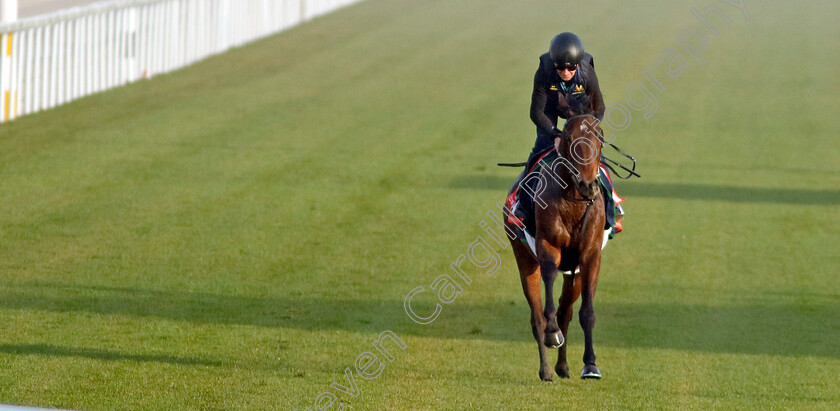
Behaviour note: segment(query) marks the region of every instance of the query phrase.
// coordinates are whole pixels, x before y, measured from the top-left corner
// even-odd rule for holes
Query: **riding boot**
[[[508,222],[519,227],[524,228],[524,222],[527,215],[520,200],[520,195],[521,197],[519,186],[527,172],[528,168],[520,174],[514,182],[512,186],[511,192],[506,201],[506,205],[509,210]]]
[[[623,208],[620,204],[623,200],[616,193],[611,181],[611,177],[605,167],[599,166],[602,195],[604,199],[605,211],[605,230],[610,230],[610,238],[624,230],[621,221],[625,215]]]

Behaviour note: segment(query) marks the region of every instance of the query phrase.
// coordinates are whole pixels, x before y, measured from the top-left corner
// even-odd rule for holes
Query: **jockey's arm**
[[[594,59],[590,59],[589,64],[591,65],[590,70],[590,75],[588,79],[589,84],[588,87],[590,106],[593,115],[597,117],[599,121],[603,120],[606,108],[600,88],[598,79],[594,67]]]
[[[530,108],[530,117],[533,122],[541,131],[547,135],[551,134],[552,130],[555,126],[545,113],[545,108],[548,97],[548,91],[545,85],[545,81],[541,77],[542,72],[538,66],[538,68],[535,74],[531,105]]]

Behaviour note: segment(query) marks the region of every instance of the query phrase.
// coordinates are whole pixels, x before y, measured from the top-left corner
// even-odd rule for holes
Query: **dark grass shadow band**
[[[160,363],[184,365],[216,366],[216,367],[225,365],[220,361],[203,359],[179,357],[169,355],[153,354],[131,354],[105,350],[88,348],[66,347],[43,344],[2,344],[0,347],[0,353],[16,355],[37,355],[55,357],[76,357],[108,361],[147,362],[156,362]]]
[[[451,313],[438,319],[433,326],[419,327],[405,317],[402,300],[330,298],[311,296],[250,297],[115,287],[92,287],[62,283],[26,282],[13,285],[5,283],[0,309],[71,313],[85,312],[103,315],[116,315],[155,320],[185,321],[196,324],[217,324],[255,326],[280,329],[296,329],[312,331],[338,330],[376,335],[385,327],[400,335],[448,339],[532,342],[526,304],[514,300],[476,303],[466,300],[450,307]],[[603,346],[670,349],[701,352],[840,358],[840,345],[836,344],[837,332],[840,328],[840,298],[837,294],[767,293],[746,296],[739,292],[725,297],[740,302],[720,305],[689,303],[636,303],[603,301],[595,308],[599,321],[598,343]],[[235,361],[179,357],[162,354],[133,354],[85,348],[72,348],[39,344],[0,345],[0,353],[83,357],[111,361],[137,361],[192,365],[224,366]],[[415,308],[425,313],[433,311],[435,301],[417,301]],[[656,292],[687,294],[703,290],[666,287]],[[720,298],[720,290],[713,293]]]
[[[725,201],[739,203],[757,203],[807,205],[840,205],[840,190],[822,190],[790,188],[737,187],[733,186],[692,184],[684,183],[651,183],[642,181],[621,185],[621,193],[625,198],[644,197],[692,200]]]
[[[716,201],[726,201],[738,203],[758,203],[804,205],[840,205],[840,190],[824,190],[788,188],[740,187],[733,186],[678,183],[651,183],[643,181],[635,181],[627,183],[619,183],[619,195],[625,198],[642,197],[672,199]],[[502,196],[513,183],[515,176],[478,175],[462,175],[450,180],[448,186],[455,189],[482,190],[492,190],[499,191]]]

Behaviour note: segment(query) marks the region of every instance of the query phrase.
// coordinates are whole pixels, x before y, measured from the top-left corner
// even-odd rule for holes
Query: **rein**
[[[611,147],[617,152],[621,155],[629,159],[632,163],[632,169],[629,168],[617,161],[613,160],[602,154],[601,156],[602,162],[605,166],[611,170],[616,177],[626,180],[634,176],[641,178],[641,175],[635,171],[636,167],[636,160],[633,156],[626,153],[621,150],[615,145],[611,143],[606,143]],[[628,173],[627,175],[623,176],[619,173],[616,170],[612,165],[619,167]]]

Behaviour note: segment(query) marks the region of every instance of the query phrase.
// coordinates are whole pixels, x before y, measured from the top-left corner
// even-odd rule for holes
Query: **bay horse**
[[[535,196],[535,228],[534,245],[536,257],[521,238],[523,232],[508,221],[509,209],[503,211],[506,231],[518,233],[517,237],[510,240],[517,263],[524,293],[530,307],[532,332],[538,344],[540,360],[539,378],[544,381],[552,381],[553,374],[547,360],[547,348],[558,348],[558,358],[554,370],[560,378],[570,378],[565,341],[575,302],[582,295],[579,319],[585,338],[582,378],[600,378],[601,374],[595,363],[592,335],[595,319],[593,302],[599,275],[602,243],[605,223],[604,205],[598,179],[603,133],[593,115],[580,115],[568,119],[561,134],[562,142],[558,149],[558,158],[549,165],[543,166],[539,173],[540,185]],[[572,273],[563,277],[563,285],[558,309],[555,309],[553,287],[559,270]],[[545,286],[545,306],[541,305],[541,279]],[[517,188],[518,180],[510,191]]]

